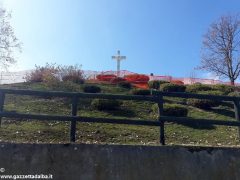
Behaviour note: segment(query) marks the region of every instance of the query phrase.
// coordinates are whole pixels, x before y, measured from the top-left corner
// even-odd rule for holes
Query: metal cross
[[[116,56],[112,56],[112,59],[117,60],[117,75],[119,78],[120,74],[120,63],[121,61],[126,59],[126,56],[121,56],[120,53],[120,49],[119,51],[118,49],[117,54]]]

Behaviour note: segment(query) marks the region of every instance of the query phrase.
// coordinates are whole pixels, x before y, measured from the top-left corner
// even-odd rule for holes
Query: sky
[[[193,73],[197,77],[213,78],[209,73],[193,70],[200,64],[201,56],[201,49],[203,36],[207,31],[209,26],[221,16],[230,14],[239,13],[240,0],[203,0],[199,1],[189,0],[86,0],[0,0],[0,4],[12,13],[11,23],[19,40],[23,43],[22,49],[22,53],[17,55],[17,59],[18,63],[12,67],[12,70],[22,70],[33,69],[35,65],[45,65],[46,62],[67,65],[81,64],[84,70],[95,70],[99,71],[112,70],[116,70],[116,61],[112,60],[111,56],[116,54],[117,50],[121,50],[121,54],[127,56],[126,60],[122,61],[121,65],[121,69],[127,70],[139,73],[165,75],[170,75],[176,77],[190,77]]]

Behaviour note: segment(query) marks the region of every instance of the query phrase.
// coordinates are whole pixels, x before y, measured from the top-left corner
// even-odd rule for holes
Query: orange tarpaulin
[[[147,75],[137,74],[130,74],[132,75],[127,75],[123,77],[129,82],[136,87],[144,89],[148,89],[149,88],[148,84],[149,78]]]
[[[110,80],[111,83],[115,84],[126,81],[126,79],[119,77],[117,77]]]
[[[149,81],[149,77],[147,75],[137,74],[130,74],[132,75],[127,75],[123,77],[129,82],[133,82],[131,83],[138,82],[148,82]]]
[[[109,74],[103,75],[105,74],[99,74],[101,75],[97,75],[96,77],[98,81],[102,81],[109,82],[114,84],[125,81],[130,82],[133,86],[144,89],[148,89],[149,88],[148,85],[149,77],[146,75],[138,74],[134,74],[126,75],[122,78],[117,76],[113,74]]]
[[[111,79],[116,78],[117,78],[117,76],[112,74],[106,75],[104,75],[100,74],[102,75],[97,75],[97,77],[96,78],[100,81],[109,81],[110,83]]]

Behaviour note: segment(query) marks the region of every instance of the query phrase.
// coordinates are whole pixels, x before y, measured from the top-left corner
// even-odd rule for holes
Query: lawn
[[[128,125],[105,124],[97,123],[83,123],[77,122],[76,143],[118,144],[131,144],[154,145],[159,145],[159,127],[152,127]],[[29,143],[69,143],[69,122],[49,121],[40,121],[25,119],[18,120],[3,118],[0,130],[0,142],[6,142]],[[236,146],[240,145],[239,141],[237,136],[238,132],[237,128],[225,126],[189,126],[173,123],[166,123],[166,144],[171,145],[197,145],[220,146]],[[61,115],[70,115],[71,111],[71,105],[69,100],[65,98],[54,98],[46,97],[42,98],[30,96],[7,95],[4,107],[5,110],[10,111],[26,113]],[[156,114],[153,113],[152,108],[153,103],[141,101],[122,101],[120,109],[112,111],[100,111],[94,110],[90,107],[91,99],[80,99],[78,103],[78,115],[92,117],[125,118],[129,119],[156,120]],[[204,118],[220,120],[234,120],[234,114],[232,104],[225,103],[208,111],[188,106],[188,117],[197,118]],[[2,88],[28,89],[41,90],[49,90],[49,88],[42,83],[19,83],[21,84],[2,85]],[[129,90],[113,85],[96,84],[101,88],[103,93],[122,94],[130,94]],[[166,98],[166,101],[171,102],[184,104],[185,100],[180,98]],[[76,85],[77,91],[82,92],[82,85]]]

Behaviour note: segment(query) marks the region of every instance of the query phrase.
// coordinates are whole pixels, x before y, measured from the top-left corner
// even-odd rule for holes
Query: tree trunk
[[[231,85],[233,85],[234,87],[235,83],[233,79],[230,79]]]

